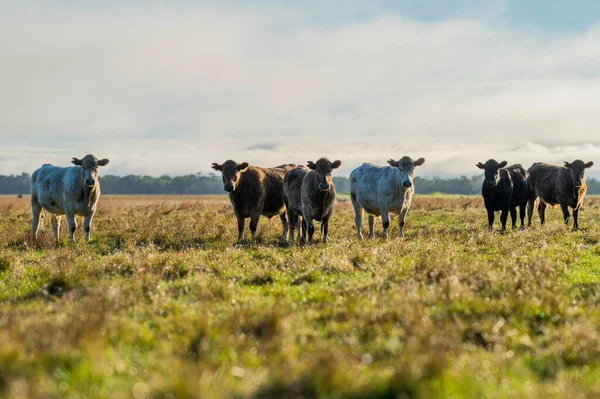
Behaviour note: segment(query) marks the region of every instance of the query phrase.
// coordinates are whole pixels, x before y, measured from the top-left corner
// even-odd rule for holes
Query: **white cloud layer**
[[[66,165],[71,157],[91,153],[112,159],[104,173],[176,174],[209,171],[211,162],[232,159],[262,165],[301,162],[324,155],[344,161],[343,174],[364,161],[380,163],[406,155],[428,159],[420,171],[424,175],[470,175],[479,173],[474,164],[492,157],[528,166],[535,161],[561,163],[578,159],[600,161],[600,105],[600,23],[583,32],[559,36],[501,26],[488,17],[457,18],[438,22],[419,22],[388,11],[369,10],[365,18],[356,18],[356,12],[367,6],[354,4],[355,12],[336,16],[336,7],[269,6],[264,3],[243,6],[230,3],[208,3],[204,5],[166,8],[162,6],[64,10],[45,7],[7,6],[0,19],[0,174],[30,172],[45,162]],[[600,168],[590,170],[590,175],[600,176]]]

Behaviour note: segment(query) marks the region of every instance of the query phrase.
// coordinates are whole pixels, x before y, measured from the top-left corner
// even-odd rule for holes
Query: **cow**
[[[399,215],[399,237],[402,237],[406,216],[409,210],[414,192],[414,169],[424,164],[425,158],[420,158],[415,161],[407,155],[396,161],[391,158],[388,162],[389,166],[380,167],[369,163],[365,163],[351,172],[350,177],[350,188],[351,200],[354,211],[358,239],[362,239],[362,225],[363,209],[369,216],[369,237],[374,237],[374,222],[376,216],[381,216],[383,227],[383,236],[387,239],[387,233],[390,223],[390,214]]]
[[[516,208],[519,207],[519,215],[521,222],[521,229],[523,229],[528,195],[527,190],[527,184],[526,180],[528,175],[527,171],[519,164],[508,166],[506,161],[498,162],[493,159],[490,159],[484,164],[480,162],[476,164],[477,167],[484,170],[484,180],[482,186],[482,194],[487,212],[488,216],[488,227],[491,231],[493,227],[495,212],[501,211],[500,217],[502,228],[502,232],[506,232],[506,225],[509,211],[511,216],[512,228],[515,229],[517,220]]]
[[[316,162],[308,161],[306,166],[299,166],[287,172],[284,178],[283,190],[285,203],[290,224],[291,242],[294,238],[294,231],[300,219],[302,223],[302,241],[306,242],[306,234],[308,230],[308,242],[312,242],[314,233],[314,219],[321,222],[322,243],[327,243],[329,221],[333,212],[336,192],[332,179],[332,171],[340,167],[342,161],[338,160],[332,162],[325,158],[320,158]]]
[[[214,162],[211,168],[221,172],[225,191],[227,192],[238,223],[238,241],[244,240],[245,219],[250,217],[250,229],[253,240],[256,236],[257,226],[261,215],[270,218],[279,215],[281,220],[283,232],[282,238],[284,241],[287,234],[288,226],[283,198],[283,178],[286,172],[296,166],[295,164],[286,164],[271,168],[265,168],[250,166],[247,162],[239,163],[232,160],[228,160],[222,164]]]
[[[528,183],[529,197],[527,206],[528,214],[528,224],[531,225],[534,204],[537,198],[539,198],[538,210],[541,224],[545,223],[545,210],[548,205],[554,208],[559,204],[563,213],[564,223],[568,226],[570,215],[568,207],[573,208],[574,231],[579,228],[578,221],[578,214],[586,192],[586,184],[584,178],[585,170],[589,168],[594,164],[591,161],[586,163],[580,160],[576,160],[571,163],[565,161],[563,167],[544,163],[534,163],[528,170],[529,174]]]
[[[43,209],[52,215],[52,224],[55,240],[59,239],[61,216],[65,214],[69,231],[69,241],[74,242],[74,234],[77,228],[76,216],[84,216],[84,226],[85,240],[89,241],[92,221],[101,192],[98,177],[99,167],[107,166],[109,159],[97,159],[94,155],[88,154],[83,159],[73,158],[71,162],[76,166],[66,167],[59,167],[48,164],[43,165],[32,174],[31,181],[32,233],[33,239],[37,240],[41,210]]]

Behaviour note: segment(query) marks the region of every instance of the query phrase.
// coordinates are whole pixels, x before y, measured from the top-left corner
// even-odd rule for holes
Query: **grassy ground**
[[[547,225],[503,234],[488,231],[480,197],[417,197],[408,218],[404,239],[356,241],[350,202],[342,197],[330,225],[330,243],[290,247],[279,243],[279,219],[261,219],[258,242],[235,245],[236,223],[225,197],[102,197],[89,244],[84,244],[81,229],[74,245],[68,244],[64,232],[59,244],[53,243],[49,217],[44,218],[40,244],[34,245],[28,238],[30,215],[27,198],[0,197],[0,397],[108,397],[112,398],[311,397],[393,398],[398,397],[587,397],[600,395],[600,198],[587,198],[580,219],[582,230],[574,233],[563,226],[559,210],[550,210]],[[391,234],[398,232],[395,218]]]

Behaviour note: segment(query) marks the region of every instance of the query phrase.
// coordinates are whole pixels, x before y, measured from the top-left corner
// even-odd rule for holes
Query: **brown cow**
[[[263,168],[252,166],[245,162],[239,164],[232,160],[228,160],[222,164],[213,163],[212,168],[221,172],[224,185],[224,190],[228,193],[232,208],[238,222],[238,240],[242,240],[244,236],[245,219],[250,217],[250,229],[253,240],[256,235],[257,225],[261,215],[269,218],[279,215],[281,220],[283,231],[283,240],[286,236],[288,227],[283,198],[283,178],[286,172],[297,165],[291,164],[281,165],[274,168]]]
[[[553,207],[560,205],[563,215],[565,223],[568,225],[570,215],[568,207],[573,208],[574,229],[578,229],[578,213],[586,192],[586,184],[584,178],[585,169],[590,168],[594,162],[585,163],[579,159],[571,163],[565,162],[564,167],[542,163],[534,163],[528,170],[529,176],[527,180],[528,184],[529,196],[527,207],[528,213],[528,225],[531,225],[531,221],[535,199],[539,197],[538,211],[541,224],[545,223],[545,210],[548,204]]]
[[[327,158],[321,158],[316,162],[309,161],[307,166],[299,166],[287,172],[284,178],[283,193],[290,223],[291,240],[293,243],[294,231],[300,218],[302,219],[302,241],[306,242],[306,233],[308,229],[308,240],[312,242],[314,231],[313,219],[321,222],[322,242],[327,243],[328,227],[329,221],[333,211],[335,198],[335,188],[331,177],[332,171],[341,165],[341,161],[330,162]]]

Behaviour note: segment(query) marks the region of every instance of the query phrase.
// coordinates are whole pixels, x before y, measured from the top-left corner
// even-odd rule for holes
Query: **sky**
[[[424,157],[427,162],[416,172],[420,175],[446,177],[481,174],[474,164],[492,158],[529,167],[533,162],[596,161],[588,176],[600,176],[600,1],[496,0],[365,1],[349,0],[142,1],[40,0],[0,2],[0,174],[30,173],[45,163],[68,166],[70,159],[90,153],[111,161],[102,174],[177,175],[211,171],[210,164],[231,159],[264,167],[286,163],[303,163],[324,156],[344,162],[336,174],[345,175],[365,161],[384,165],[389,158]]]

